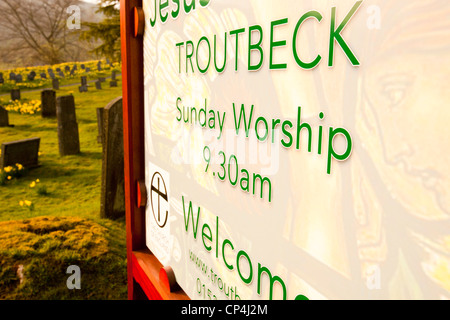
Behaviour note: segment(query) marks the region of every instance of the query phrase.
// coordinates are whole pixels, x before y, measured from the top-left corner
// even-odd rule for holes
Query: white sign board
[[[449,91],[450,7],[447,0],[428,2],[416,0],[315,1],[225,0],[143,0],[146,24],[144,38],[146,185],[149,199],[146,211],[147,245],[163,264],[172,267],[179,284],[192,299],[355,299],[450,298],[450,172]]]

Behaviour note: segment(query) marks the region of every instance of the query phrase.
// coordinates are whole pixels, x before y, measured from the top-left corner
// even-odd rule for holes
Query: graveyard
[[[103,62],[100,68],[97,60],[84,63],[69,63],[58,65],[0,71],[3,75],[0,85],[0,143],[2,147],[0,175],[0,255],[0,286],[7,289],[0,292],[0,299],[126,299],[126,263],[125,220],[123,215],[110,219],[101,214],[103,140],[99,128],[98,109],[103,109],[122,95],[121,89],[120,64]],[[85,290],[67,290],[64,265],[77,264],[90,271],[83,282]],[[9,77],[11,73],[22,76],[18,81]],[[20,97],[15,95],[13,89],[20,89]],[[52,106],[42,107],[44,101]],[[56,78],[59,82],[57,87],[53,84]]]

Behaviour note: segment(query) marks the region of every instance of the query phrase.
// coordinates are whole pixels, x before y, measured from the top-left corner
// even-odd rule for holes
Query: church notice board
[[[128,73],[128,116],[125,120],[128,151],[139,156],[130,172],[132,158],[128,153],[128,200],[135,200],[136,183],[141,179],[140,210],[127,207],[133,215],[129,231],[140,232],[137,241],[132,234],[131,260],[140,265],[147,255],[157,260],[157,267],[170,267],[181,294],[165,298],[214,299],[450,299],[450,152],[449,110],[450,50],[449,1],[373,0],[358,1],[184,0],[143,0],[139,5],[141,36],[137,62],[130,58],[130,46],[124,68],[138,62],[136,74]],[[131,15],[132,5],[124,0],[120,9]],[[142,285],[149,270],[133,279]],[[161,296],[158,280],[149,280]]]

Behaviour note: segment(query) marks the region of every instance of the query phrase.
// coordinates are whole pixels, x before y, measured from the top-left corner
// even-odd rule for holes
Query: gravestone
[[[57,73],[61,72],[61,68],[57,67],[59,68],[56,68],[56,72],[59,72]]]
[[[23,82],[23,78],[22,75],[18,74],[17,74],[15,78],[16,83],[21,83]]]
[[[87,77],[85,76],[81,76],[81,85],[83,86],[87,85]]]
[[[27,168],[32,168],[38,166],[38,155],[40,142],[40,138],[31,138],[27,139],[4,143],[1,146],[0,165],[0,169],[9,166],[13,166],[18,163],[22,165]]]
[[[14,81],[16,78],[16,74],[13,72],[12,71],[9,75],[9,79],[10,81]]]
[[[67,65],[65,67],[65,71],[68,72],[72,69],[69,68],[71,67]]]
[[[30,81],[34,81],[36,74],[31,73],[27,75],[27,80]]]
[[[0,84],[4,84],[5,81],[3,77],[3,73],[0,73]]]
[[[116,79],[116,71],[112,71],[111,76],[111,80],[115,81]]]
[[[88,67],[86,67],[85,71],[88,73],[92,70]]]
[[[56,117],[56,92],[50,89],[46,89],[41,92],[41,113],[42,117]]]
[[[124,179],[124,162],[123,143],[122,98],[117,98],[105,107],[103,113],[103,146],[102,169],[101,197],[100,210],[100,216],[103,218],[110,218],[114,219],[123,216],[125,212]]]
[[[58,74],[59,77],[64,78],[65,78],[65,74],[61,71],[59,71]]]
[[[106,82],[106,78],[104,77],[100,77],[99,76],[98,81],[102,82]]]
[[[40,75],[41,79],[47,79],[47,77],[46,73],[41,73]]]
[[[79,87],[79,91],[80,93],[87,92],[88,92],[88,87],[87,85],[83,85]]]
[[[59,79],[55,78],[52,80],[52,84],[53,90],[59,90]]]
[[[113,80],[114,81],[110,81],[110,87],[117,87],[118,85],[117,86],[117,81]]]
[[[14,125],[10,125],[9,123],[9,119],[8,112],[7,110],[0,106],[0,127],[14,127]]]
[[[58,126],[58,130],[59,152],[61,156],[72,155],[78,154],[80,152],[80,148],[78,126],[76,119],[75,102],[74,98],[71,94],[67,96],[62,96],[57,98],[57,105],[56,110]]]
[[[85,65],[83,64],[81,64],[81,69],[85,70],[83,69],[85,69]]]
[[[96,110],[97,114],[97,118],[98,134],[97,141],[98,143],[102,143],[103,141],[103,116],[104,108],[97,108]]]
[[[102,90],[101,82],[100,81],[96,81],[95,84],[97,90]]]
[[[20,89],[11,89],[11,100],[13,101],[22,99],[21,98],[21,94]]]
[[[102,71],[101,61],[98,61],[97,66],[98,71]]]
[[[75,70],[73,69],[71,70],[69,75],[72,76],[75,74]]]

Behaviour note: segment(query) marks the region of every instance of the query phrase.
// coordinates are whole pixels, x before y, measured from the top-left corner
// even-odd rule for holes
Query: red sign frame
[[[144,146],[144,82],[143,43],[144,17],[142,11],[142,0],[120,0],[121,42],[123,93],[123,115],[125,194],[127,247],[128,299],[173,300],[188,300],[189,298],[176,284],[170,267],[165,268],[151,252],[147,249],[145,241],[145,205],[146,199],[144,179],[145,175]]]

